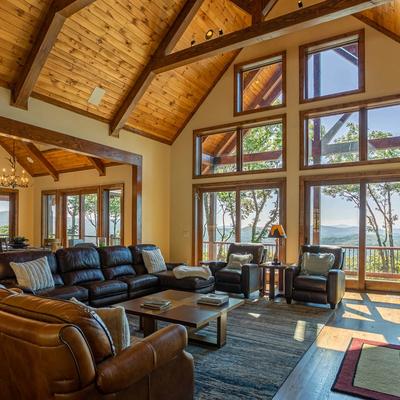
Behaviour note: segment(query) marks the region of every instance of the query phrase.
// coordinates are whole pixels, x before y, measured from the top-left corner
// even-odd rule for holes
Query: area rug
[[[188,346],[188,351],[194,356],[195,364],[195,400],[264,400],[271,399],[313,342],[332,314],[330,308],[312,307],[295,304],[291,305],[284,303],[272,303],[263,299],[255,302],[249,301],[244,305],[234,310],[228,314],[228,330],[227,343],[223,348],[214,350],[209,348],[192,345]],[[132,335],[139,336],[137,317],[129,316]],[[215,324],[210,324],[207,330],[215,333]]]
[[[332,390],[353,395],[362,398],[376,400],[400,400],[400,345],[394,345],[362,339],[353,338],[346,352]]]

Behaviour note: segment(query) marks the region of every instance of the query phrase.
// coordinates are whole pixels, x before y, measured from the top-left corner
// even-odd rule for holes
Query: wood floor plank
[[[347,292],[343,302],[336,311],[334,316],[323,329],[314,343],[303,357],[272,400],[350,400],[355,398],[348,395],[332,392],[331,388],[335,379],[344,355],[352,337],[362,338],[395,344],[400,344],[400,296],[384,294]]]

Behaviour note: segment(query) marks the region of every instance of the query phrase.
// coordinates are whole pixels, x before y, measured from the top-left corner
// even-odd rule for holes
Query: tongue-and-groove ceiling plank
[[[35,37],[42,23],[43,19],[50,4],[51,0],[0,0],[0,79],[2,84],[11,86],[19,75],[21,73],[22,67],[31,48]]]
[[[163,138],[170,142],[179,134],[201,102],[208,94],[220,77],[222,72],[230,65],[237,53],[232,52],[216,56],[170,71],[155,76],[152,82],[139,102],[128,120],[127,126],[142,132],[150,133]],[[239,30],[250,25],[252,17],[239,9],[229,0],[206,0],[203,4],[178,42],[172,52],[178,51],[191,46],[192,39],[199,43],[205,41],[205,34],[209,29],[213,29],[215,37],[219,35],[219,30],[222,29],[224,34]]]
[[[400,42],[400,0],[394,0],[388,3],[365,11],[361,13],[356,14],[355,16],[364,22],[382,32],[396,41]]]

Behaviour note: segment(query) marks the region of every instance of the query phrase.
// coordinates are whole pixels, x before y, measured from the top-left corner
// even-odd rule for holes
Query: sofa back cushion
[[[45,298],[36,296],[22,294],[6,296],[0,300],[0,311],[6,312],[12,314],[22,317],[51,324],[70,324],[75,325],[80,328],[86,338],[93,355],[95,362],[99,363],[116,354],[115,352],[110,334],[102,320],[93,312],[89,308],[78,305],[72,302]]]
[[[262,263],[264,258],[264,246],[261,244],[248,244],[236,243],[232,243],[229,248],[228,253],[228,261],[231,254],[239,254],[246,255],[250,254],[252,255],[252,259],[251,263],[258,264]]]
[[[58,266],[57,261],[55,255],[51,251],[41,250],[23,250],[25,251],[8,252],[0,253],[0,282],[4,282],[8,284],[12,283],[16,284],[16,278],[14,272],[10,266],[10,262],[14,262],[19,263],[32,261],[43,257],[47,257],[48,264],[52,273],[54,282],[56,286],[61,286],[64,284],[58,270]]]
[[[298,265],[302,265],[302,255],[305,253],[312,253],[316,254],[321,253],[330,253],[334,255],[335,259],[332,268],[335,269],[342,269],[344,262],[344,250],[340,247],[336,246],[332,246],[324,245],[326,246],[312,245],[303,245],[301,248],[300,259],[299,257]]]
[[[101,269],[100,258],[99,254],[95,248],[67,248],[65,249],[60,249],[56,252],[56,256],[62,277],[66,285],[77,285],[80,283],[94,281],[102,281],[105,279]]]
[[[148,273],[144,263],[142,251],[145,250],[155,250],[158,248],[156,245],[150,244],[139,244],[141,245],[131,246],[129,248],[132,254],[133,262],[133,266],[137,274],[140,275],[146,274]]]
[[[99,248],[98,250],[100,257],[101,265],[103,273],[106,279],[114,279],[123,276],[132,275],[136,275],[135,269],[133,267],[132,253],[129,249],[123,246],[108,246],[110,247]]]

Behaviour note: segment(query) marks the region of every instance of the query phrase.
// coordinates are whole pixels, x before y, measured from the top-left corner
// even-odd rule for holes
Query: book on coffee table
[[[152,299],[151,298],[146,300],[141,304],[141,306],[146,308],[158,310],[162,310],[168,308],[171,304],[172,303],[168,300]]]
[[[207,294],[202,296],[198,299],[197,303],[200,304],[215,306],[220,306],[227,303],[229,300],[229,296],[225,295],[209,294]]]

